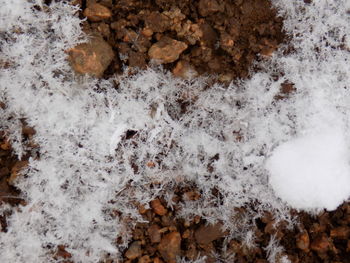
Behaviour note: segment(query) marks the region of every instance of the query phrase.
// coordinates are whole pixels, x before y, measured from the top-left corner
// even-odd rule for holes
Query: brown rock
[[[201,0],[199,1],[198,10],[200,15],[205,17],[206,16],[212,13],[214,13],[222,10],[219,4],[216,0]]]
[[[106,7],[102,5],[97,3],[94,3],[90,5],[84,10],[84,16],[86,16],[89,21],[96,22],[102,21],[102,20],[110,18],[112,16],[112,12]]]
[[[209,244],[211,242],[224,236],[224,233],[222,229],[222,224],[218,223],[217,224],[211,225],[203,225],[198,229],[196,230],[195,235],[196,242],[203,245]]]
[[[167,209],[162,205],[159,199],[154,199],[156,200],[151,201],[151,207],[156,214],[162,216],[166,214],[167,213]]]
[[[312,250],[318,253],[320,253],[322,254],[327,252],[331,246],[331,244],[329,240],[326,236],[322,236],[317,238],[311,243],[311,246],[310,246]]]
[[[349,239],[348,238],[350,234],[350,228],[346,226],[341,226],[330,230],[330,235],[332,238],[347,239]]]
[[[125,255],[128,259],[132,260],[137,258],[142,255],[141,245],[139,241],[136,241],[132,243],[126,252]]]
[[[148,52],[149,57],[159,63],[162,64],[170,63],[175,61],[179,58],[180,54],[189,46],[183,42],[172,39],[168,37],[162,37],[158,42],[152,45]]]
[[[148,234],[151,241],[151,243],[159,243],[161,240],[161,234],[159,230],[160,230],[160,227],[158,225],[154,224],[155,225],[151,225],[148,229]]]
[[[181,61],[183,60],[179,61],[178,61],[175,67],[172,72],[175,76],[180,77],[186,79],[192,78],[197,76],[198,74],[194,68],[186,61]]]
[[[175,263],[177,258],[175,257],[180,256],[181,248],[180,249],[181,243],[181,237],[180,233],[176,232],[171,232],[163,237],[159,245],[158,246],[158,250],[161,255],[166,262],[169,263]]]
[[[310,241],[309,236],[307,231],[304,231],[304,232],[298,235],[296,240],[296,244],[298,248],[305,252],[307,252],[309,251]]]
[[[94,37],[87,43],[80,44],[73,48],[68,51],[70,63],[75,72],[81,74],[88,74],[97,77],[101,77],[108,66],[111,62],[114,56],[113,51],[109,44],[99,37]]]

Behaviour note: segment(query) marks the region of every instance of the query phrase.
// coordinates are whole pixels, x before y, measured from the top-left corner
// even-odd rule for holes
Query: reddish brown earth
[[[219,81],[228,82],[237,78],[244,78],[248,76],[252,63],[257,60],[268,58],[286,37],[282,31],[283,21],[282,17],[276,17],[276,11],[272,9],[269,0],[247,0],[243,1],[215,0],[118,0],[76,0],[75,2],[81,5],[82,9],[81,18],[88,17],[82,28],[88,33],[99,33],[114,51],[115,55],[104,75],[106,77],[122,72],[125,66],[143,69],[150,65],[162,64],[164,68],[171,70],[177,76],[185,78],[202,74],[211,74],[217,75]]]

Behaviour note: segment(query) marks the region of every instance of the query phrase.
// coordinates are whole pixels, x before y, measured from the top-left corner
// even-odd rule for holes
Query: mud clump
[[[113,49],[116,55],[103,77],[108,77],[116,73],[121,73],[126,66],[144,68],[155,62],[174,72],[176,66],[179,61],[194,72],[191,76],[207,74],[214,74],[228,81],[238,78],[244,78],[248,77],[252,62],[271,55],[285,38],[282,30],[283,19],[278,17],[269,0],[240,0],[236,1],[222,0],[202,0],[198,1],[182,0],[123,0],[119,1],[105,0],[89,1],[81,2],[82,9],[81,18],[88,18],[83,27],[87,33],[98,33],[106,40]],[[177,76],[187,78],[189,74],[177,74]]]

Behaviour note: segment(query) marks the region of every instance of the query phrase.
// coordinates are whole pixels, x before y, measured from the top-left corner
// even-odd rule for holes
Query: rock
[[[204,16],[208,16],[208,15],[216,12],[221,11],[222,8],[220,7],[219,3],[215,0],[201,0],[199,1],[198,10],[200,15],[206,17]]]
[[[151,201],[151,207],[156,214],[162,216],[166,214],[167,213],[167,209],[162,205],[159,199],[154,199],[156,200]]]
[[[158,250],[161,255],[165,261],[165,262],[170,263],[176,263],[176,256],[180,256],[181,248],[181,236],[179,232],[171,232],[163,237],[159,245],[158,246]]]
[[[180,77],[184,79],[189,79],[198,76],[198,74],[194,68],[186,61],[180,60],[182,61],[178,61],[175,67],[172,72],[175,76]]]
[[[184,42],[178,41],[168,37],[162,37],[158,42],[152,45],[148,52],[149,57],[154,60],[160,64],[164,64],[173,62],[177,60],[182,52],[189,47]]]
[[[151,243],[159,243],[161,240],[161,234],[159,230],[160,230],[160,227],[158,225],[155,224],[151,225],[148,229],[148,234],[151,241]]]
[[[102,5],[97,3],[94,3],[90,5],[83,11],[84,16],[86,16],[89,21],[96,22],[102,21],[102,20],[110,18],[112,16],[112,12],[106,7]]]
[[[309,251],[310,241],[309,236],[307,231],[304,231],[304,232],[298,235],[296,241],[296,246],[301,250],[305,252],[307,252]]]
[[[341,226],[333,229],[331,229],[330,234],[330,236],[333,238],[345,239],[344,240],[348,239],[348,238],[350,234],[350,228],[346,226]]]
[[[137,258],[142,255],[141,245],[139,241],[134,241],[136,242],[133,242],[125,253],[125,255],[128,259],[132,260]]]
[[[70,63],[75,72],[81,74],[88,74],[97,77],[101,77],[106,69],[109,65],[114,57],[114,53],[112,49],[109,44],[99,37],[94,37],[87,43],[80,44],[73,48],[68,51]]]
[[[198,243],[202,245],[206,245],[217,239],[218,239],[224,236],[224,231],[222,231],[222,224],[218,223],[217,224],[211,225],[203,225],[198,229],[195,232],[195,238],[197,242]]]
[[[326,236],[322,236],[317,238],[311,243],[311,249],[316,252],[322,254],[327,252],[331,246],[329,239]]]

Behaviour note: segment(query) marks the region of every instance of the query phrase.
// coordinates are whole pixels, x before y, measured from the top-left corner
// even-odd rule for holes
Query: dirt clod
[[[154,212],[158,215],[162,216],[166,214],[167,213],[167,209],[163,206],[159,199],[156,199],[151,202],[151,206]]]
[[[181,244],[181,237],[180,233],[176,232],[171,232],[163,237],[159,245],[158,246],[158,250],[162,256],[165,261],[171,263],[175,263],[176,261],[176,257],[181,255],[180,254],[181,250],[180,248]]]
[[[182,52],[189,46],[183,42],[172,39],[168,37],[163,37],[149,49],[148,54],[150,58],[151,59],[155,60],[156,63],[163,64],[170,63],[176,61],[179,57]]]
[[[148,229],[148,234],[151,241],[151,243],[159,243],[161,240],[161,236],[160,227],[158,225],[154,224],[155,225],[151,225]]]
[[[126,252],[125,255],[128,259],[132,260],[137,258],[142,255],[141,245],[140,242],[136,241],[132,243]]]
[[[297,236],[296,244],[298,248],[305,252],[307,252],[309,251],[310,241],[309,236],[307,232],[308,231],[305,231],[301,233]]]
[[[222,230],[222,225],[218,223],[219,224],[209,225],[202,225],[195,233],[195,237],[196,241],[200,244],[206,245],[219,238],[223,237],[224,233]]]
[[[68,51],[69,56],[69,60],[72,66],[76,73],[83,74],[89,74],[96,77],[101,77],[108,66],[111,62],[115,54],[109,44],[99,37],[94,37],[87,43],[80,44],[73,48]]]
[[[102,21],[102,20],[110,18],[112,16],[112,12],[106,7],[100,4],[96,3],[93,3],[87,7],[84,11],[84,16],[86,16],[89,21],[96,22]]]

